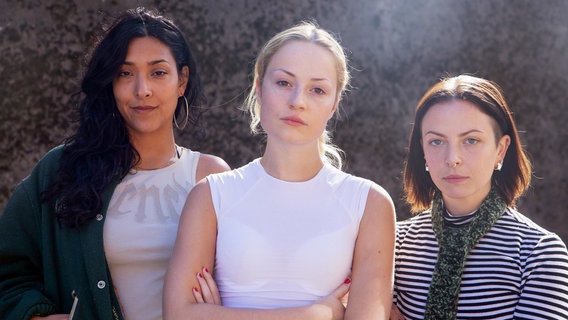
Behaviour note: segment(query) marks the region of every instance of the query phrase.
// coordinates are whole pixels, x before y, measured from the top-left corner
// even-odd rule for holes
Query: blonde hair
[[[258,55],[255,63],[253,85],[244,103],[244,109],[250,113],[251,118],[250,125],[251,131],[255,134],[259,132],[260,122],[260,106],[257,96],[256,83],[261,84],[264,78],[267,67],[276,53],[282,46],[291,41],[306,41],[320,46],[328,50],[335,57],[337,74],[337,99],[340,99],[348,87],[350,80],[350,76],[347,64],[347,59],[344,50],[336,39],[328,32],[320,28],[313,22],[302,22],[277,34],[268,41],[261,50]],[[341,169],[343,164],[343,151],[339,148],[331,143],[331,136],[329,130],[324,130],[318,141],[318,147],[320,155],[323,161]]]

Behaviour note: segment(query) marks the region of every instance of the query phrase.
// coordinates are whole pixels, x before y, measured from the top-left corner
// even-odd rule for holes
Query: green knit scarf
[[[462,274],[466,259],[470,251],[478,242],[492,227],[507,207],[506,203],[493,187],[471,221],[466,225],[454,228],[448,226],[443,217],[443,206],[441,193],[437,192],[434,197],[432,208],[432,219],[433,227],[439,246],[438,259],[433,274],[428,296],[425,315],[425,319],[438,320],[455,319],[456,315]]]

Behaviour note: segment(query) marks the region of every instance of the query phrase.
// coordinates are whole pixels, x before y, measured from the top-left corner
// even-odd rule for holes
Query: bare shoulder
[[[196,184],[190,191],[187,198],[181,214],[180,226],[184,224],[186,219],[191,219],[185,216],[202,217],[198,219],[204,219],[203,217],[210,216],[209,212],[212,210],[213,206],[211,198],[211,192],[208,179],[202,179],[196,183]]]
[[[386,209],[391,207],[394,211],[394,204],[391,197],[387,191],[381,186],[373,182],[369,190],[367,201],[367,206],[371,206],[382,207]]]
[[[368,192],[367,200],[363,216],[364,221],[368,222],[373,221],[383,224],[388,221],[388,225],[393,224],[396,219],[395,207],[391,197],[387,191],[383,187],[373,182]]]
[[[189,198],[193,197],[200,198],[210,195],[210,191],[209,182],[207,179],[201,179],[201,180],[197,182],[195,186],[190,190],[189,194]]]
[[[209,154],[200,154],[199,162],[197,166],[196,181],[200,180],[211,174],[216,173],[222,172],[230,170],[229,165],[220,157]]]

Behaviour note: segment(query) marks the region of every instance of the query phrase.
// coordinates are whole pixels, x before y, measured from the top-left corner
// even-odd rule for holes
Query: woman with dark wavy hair
[[[209,174],[228,170],[228,165],[218,157],[199,153],[177,145],[174,138],[174,126],[182,130],[188,123],[198,128],[200,110],[197,106],[205,100],[194,57],[182,32],[172,21],[153,11],[140,8],[122,13],[110,26],[95,45],[81,85],[83,95],[78,110],[78,130],[61,145],[51,150],[16,188],[0,220],[0,318],[8,319],[162,319],[162,286],[167,264],[173,247],[180,213],[188,193],[197,182]]]
[[[512,114],[498,85],[488,80],[467,75],[445,78],[428,90],[417,105],[404,172],[404,188],[407,201],[414,212],[419,212],[415,217],[398,223],[395,256],[395,285],[394,304],[390,319],[427,319],[438,320],[461,319],[568,319],[568,254],[565,245],[557,235],[542,228],[516,210],[515,204],[529,186],[532,172],[530,163],[521,143]]]

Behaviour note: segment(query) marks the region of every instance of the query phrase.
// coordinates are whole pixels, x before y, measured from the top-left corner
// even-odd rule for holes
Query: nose
[[[290,108],[294,109],[298,108],[300,109],[304,109],[305,107],[305,100],[304,93],[302,89],[298,87],[296,87],[292,92],[290,98]]]
[[[140,76],[136,78],[136,83],[135,92],[137,97],[142,98],[149,97],[153,94],[152,93],[149,83],[144,77]]]
[[[462,163],[462,156],[460,148],[456,146],[448,146],[446,158],[446,164],[451,168],[455,168]]]

